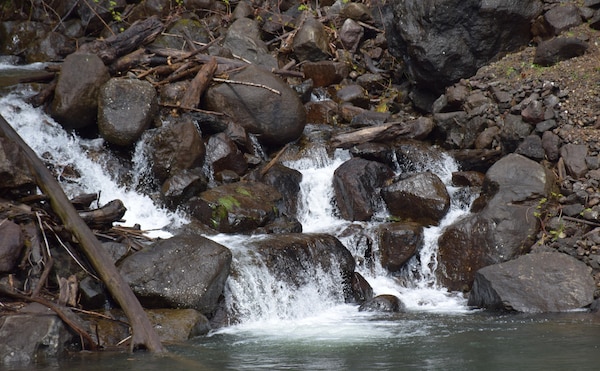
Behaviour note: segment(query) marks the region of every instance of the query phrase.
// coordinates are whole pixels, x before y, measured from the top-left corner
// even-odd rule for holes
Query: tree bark
[[[410,132],[410,128],[400,123],[387,123],[385,124],[361,129],[346,133],[339,134],[333,137],[331,141],[333,146],[340,148],[348,148],[362,143],[374,141],[387,141]]]
[[[144,347],[152,352],[159,353],[165,352],[159,338],[137,298],[119,273],[107,252],[103,248],[90,229],[80,217],[57,181],[51,174],[34,152],[0,114],[0,134],[17,144],[23,152],[28,162],[39,188],[49,197],[52,208],[60,218],[66,227],[77,239],[83,251],[115,300],[121,307],[129,319],[132,330],[131,350]]]

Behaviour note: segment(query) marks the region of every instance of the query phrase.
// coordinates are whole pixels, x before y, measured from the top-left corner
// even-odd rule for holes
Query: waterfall
[[[335,204],[332,184],[334,171],[351,156],[347,150],[337,150],[331,155],[324,146],[317,143],[299,159],[285,161],[284,165],[300,171],[303,176],[298,203],[298,217],[305,233],[328,233],[337,237],[356,258],[358,271],[372,286],[376,295],[391,294],[398,296],[410,311],[466,312],[466,300],[458,294],[449,292],[437,284],[434,273],[436,266],[437,240],[443,229],[467,213],[474,196],[464,189],[450,186],[452,172],[459,169],[450,156],[410,164],[410,170],[399,164],[393,168],[397,174],[407,171],[431,171],[438,175],[446,185],[451,197],[451,208],[439,226],[425,227],[424,246],[406,265],[400,275],[392,275],[383,268],[377,258],[369,265],[363,258],[368,250],[377,255],[378,243],[375,231],[378,221],[385,220],[388,213],[383,204],[371,222],[351,222],[341,219]],[[150,172],[146,154],[145,140],[140,140],[127,165],[129,174],[118,176],[111,169],[111,164],[121,161],[104,150],[105,142],[101,139],[83,139],[65,131],[47,115],[25,102],[34,92],[22,89],[7,94],[0,98],[0,112],[39,156],[49,163],[60,174],[59,180],[69,197],[84,193],[100,193],[100,205],[115,199],[121,199],[126,206],[125,225],[137,223],[153,237],[170,237],[167,229],[187,223],[185,216],[164,209],[156,205],[150,197],[139,192],[144,186],[144,180]],[[307,280],[311,283],[301,287],[291,287],[268,272],[257,256],[245,246],[247,240],[260,237],[219,235],[210,237],[231,249],[233,256],[233,273],[226,284],[225,297],[228,310],[243,323],[255,323],[276,322],[281,329],[281,321],[298,324],[313,318],[332,324],[335,329],[337,320],[352,323],[366,315],[358,312],[355,305],[346,304],[340,290],[342,279],[338,272],[326,272],[317,267],[308,274],[319,279]],[[259,152],[257,147],[257,156],[265,156]]]
[[[100,206],[116,199],[121,200],[127,209],[122,225],[129,226],[137,223],[151,237],[167,237],[171,236],[166,227],[176,228],[188,222],[184,215],[171,212],[157,205],[149,196],[139,193],[136,182],[144,178],[138,175],[148,171],[148,164],[144,156],[138,155],[145,150],[137,147],[129,165],[130,174],[120,177],[111,165],[121,161],[104,150],[104,141],[100,139],[83,139],[66,131],[48,115],[27,103],[26,99],[34,93],[29,90],[22,89],[7,94],[0,98],[0,112],[28,145],[58,173],[58,179],[68,197],[72,197],[84,193],[99,193],[100,198],[99,202]]]

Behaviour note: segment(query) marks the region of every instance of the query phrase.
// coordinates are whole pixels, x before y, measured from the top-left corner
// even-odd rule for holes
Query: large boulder
[[[472,284],[475,272],[481,268],[513,259],[528,251],[539,228],[539,220],[534,214],[540,199],[550,195],[555,183],[553,174],[538,163],[518,154],[510,154],[496,163],[487,171],[484,181],[482,195],[476,202],[475,212],[446,228],[438,241],[439,246],[437,275],[443,285],[452,290],[469,290]]]
[[[5,315],[0,318],[0,362],[0,368],[12,369],[15,365],[19,367],[45,360],[55,360],[64,355],[67,350],[67,346],[74,340],[74,336],[69,331],[61,319],[47,308],[39,308],[40,304],[33,304],[28,307],[24,308],[21,313],[14,315]]]
[[[150,126],[158,109],[156,91],[150,83],[142,80],[113,78],[101,87],[98,102],[98,125],[101,136],[110,143],[120,146],[132,146]]]
[[[532,21],[542,12],[542,2],[538,0],[511,1],[489,0],[395,0],[389,4],[391,16],[386,18],[386,33],[392,54],[404,59],[409,76],[420,88],[432,91],[436,99],[443,92],[444,88],[461,79],[474,75],[478,68],[507,52],[513,51],[527,44],[531,38],[530,28]]]
[[[257,252],[262,256],[265,266],[279,279],[297,287],[303,286],[312,280],[318,279],[319,272],[330,272],[334,274],[340,274],[344,285],[339,289],[346,293],[350,293],[351,277],[355,267],[355,261],[352,255],[336,237],[326,234],[307,234],[294,233],[290,234],[269,235],[264,238],[249,241],[247,247]]]
[[[383,188],[381,192],[383,198],[391,215],[399,218],[403,220],[410,220],[419,222],[425,225],[437,225],[447,212],[450,206],[450,196],[443,182],[438,176],[431,172],[422,172],[401,180]]]
[[[361,158],[352,158],[344,163],[335,170],[333,180],[333,184],[335,195],[335,199],[341,215],[344,219],[354,221],[368,221],[373,215],[376,210],[379,197],[377,197],[379,190],[385,183],[389,179],[393,176],[393,172],[388,166],[378,162],[366,160]]]
[[[391,272],[398,272],[404,265],[423,245],[424,236],[423,235],[423,227],[413,223],[385,223],[378,226],[379,248],[380,257],[382,266]]]
[[[75,53],[69,55],[62,64],[51,107],[51,114],[54,119],[67,129],[76,129],[85,127],[96,123],[99,91],[101,86],[110,79],[110,75],[108,69],[96,54]]]
[[[144,306],[151,308],[190,308],[195,309],[206,315],[213,313],[223,292],[224,285],[229,273],[232,256],[230,251],[225,247],[200,235],[190,234],[182,234],[165,240],[161,240],[146,248],[126,258],[120,263],[118,268],[120,273]]]
[[[150,139],[151,148],[152,168],[155,176],[161,183],[181,171],[188,169],[193,169],[202,166],[206,153],[205,145],[201,135],[194,121],[188,116],[184,116],[173,122],[167,124],[158,129]]]
[[[299,138],[303,131],[306,121],[306,113],[303,105],[296,92],[283,81],[270,72],[255,66],[249,66],[229,76],[231,80],[251,83],[249,84],[231,84],[223,83],[210,88],[206,92],[204,98],[204,107],[210,110],[227,113],[233,121],[240,124],[250,133],[256,134],[261,143],[274,146],[281,146]]]
[[[258,23],[254,20],[244,17],[234,21],[228,29],[223,42],[223,46],[231,50],[232,53],[248,60],[254,64],[259,65],[269,70],[277,68],[277,61],[269,52],[268,47],[262,39]]]
[[[590,305],[594,299],[595,284],[591,274],[591,268],[584,263],[568,255],[554,252],[547,252],[525,255],[514,260],[485,267],[477,271],[467,305],[491,309],[512,310],[522,312],[561,312],[580,308]]]

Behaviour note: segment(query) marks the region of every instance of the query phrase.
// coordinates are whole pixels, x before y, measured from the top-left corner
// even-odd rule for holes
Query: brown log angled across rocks
[[[18,145],[27,161],[38,186],[48,197],[53,210],[58,215],[65,226],[77,239],[81,248],[115,300],[121,307],[129,319],[132,330],[131,349],[144,348],[156,353],[162,353],[166,351],[162,345],[159,337],[138,300],[127,283],[119,273],[107,251],[103,247],[90,229],[80,217],[57,181],[34,152],[0,114],[0,134]]]

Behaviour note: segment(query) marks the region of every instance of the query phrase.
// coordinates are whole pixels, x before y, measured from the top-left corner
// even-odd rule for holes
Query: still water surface
[[[170,356],[158,357],[143,353],[128,354],[112,353],[89,354],[79,353],[60,363],[35,367],[38,370],[261,370],[269,369],[276,370],[598,370],[600,363],[600,320],[587,313],[575,313],[544,315],[491,314],[481,312],[466,314],[407,313],[402,315],[364,318],[342,324],[336,321],[329,326],[323,323],[319,327],[307,328],[300,324],[288,324],[277,331],[275,327],[238,329],[197,338],[183,344],[169,346]]]

